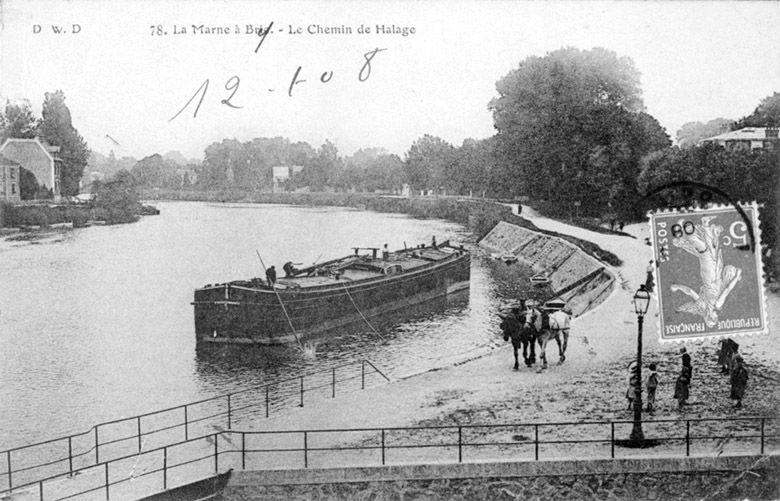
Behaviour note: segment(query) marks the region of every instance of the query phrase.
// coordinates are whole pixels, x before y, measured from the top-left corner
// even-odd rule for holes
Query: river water
[[[134,224],[96,227],[60,232],[29,240],[0,239],[0,449],[87,430],[96,423],[156,410],[366,358],[394,378],[438,366],[502,344],[497,327],[498,291],[485,256],[474,253],[470,290],[440,303],[412,311],[404,318],[391,318],[360,328],[318,341],[315,357],[308,357],[295,347],[196,351],[192,305],[193,289],[208,284],[263,275],[257,251],[268,266],[291,261],[305,265],[350,253],[353,246],[379,247],[388,242],[390,249],[448,238],[475,250],[474,237],[462,226],[445,221],[338,208],[309,208],[269,205],[172,202],[156,204],[162,213]]]

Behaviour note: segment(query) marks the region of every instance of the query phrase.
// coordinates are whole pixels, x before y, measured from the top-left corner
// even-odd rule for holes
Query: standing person
[[[636,361],[633,361],[629,364],[628,369],[629,373],[628,388],[626,392],[626,398],[628,402],[627,410],[633,410],[634,401],[636,400],[639,388],[638,365]]]
[[[268,283],[269,286],[273,288],[276,281],[276,273],[275,268],[272,264],[266,271],[266,276]]]
[[[689,397],[689,388],[692,377],[692,368],[690,355],[686,352],[686,348],[682,347],[680,351],[682,355],[682,366],[680,374],[676,380],[674,397],[678,402],[678,408],[682,409],[683,405],[687,404],[687,400]]]
[[[647,389],[647,406],[646,410],[651,413],[654,411],[654,407],[656,398],[656,390],[658,386],[658,378],[656,370],[656,364],[652,362],[649,366],[649,373],[646,378],[645,385]]]
[[[734,359],[734,365],[731,370],[730,378],[731,382],[731,393],[730,398],[738,401],[734,407],[735,408],[741,408],[748,378],[748,374],[747,370],[744,366],[742,356],[736,355]]]

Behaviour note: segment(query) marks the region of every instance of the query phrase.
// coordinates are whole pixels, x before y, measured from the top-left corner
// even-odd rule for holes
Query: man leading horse
[[[565,361],[565,354],[567,347],[570,328],[570,314],[563,309],[556,310],[550,313],[544,309],[540,310],[531,305],[525,312],[525,324],[526,328],[531,328],[535,330],[540,349],[540,358],[542,362],[542,366],[538,369],[539,372],[547,368],[546,348],[549,341],[555,340],[559,349],[559,365]]]

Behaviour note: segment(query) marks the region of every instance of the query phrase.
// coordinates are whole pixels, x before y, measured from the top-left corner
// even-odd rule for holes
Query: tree
[[[30,104],[27,100],[23,100],[13,103],[7,99],[5,108],[0,116],[0,143],[6,139],[11,138],[35,138],[35,119],[31,110]]]
[[[499,96],[490,102],[496,130],[495,154],[500,163],[495,176],[510,184],[505,190],[513,194],[525,194],[538,198],[568,201],[556,207],[563,214],[569,209],[568,204],[580,200],[584,211],[596,214],[606,211],[610,204],[622,203],[622,194],[632,190],[641,157],[656,148],[666,146],[671,143],[657,121],[643,112],[638,72],[630,58],[617,56],[614,52],[600,48],[584,51],[572,47],[551,52],[543,57],[530,57],[521,62],[518,68],[501,78],[496,85]]]
[[[368,165],[365,172],[365,186],[366,190],[371,191],[379,190],[395,192],[400,192],[403,182],[404,170],[404,165],[401,159],[395,154],[381,153],[372,161]]]
[[[165,159],[159,154],[155,154],[146,157],[137,162],[131,171],[132,176],[140,186],[156,188],[162,188],[175,189],[180,187],[181,181],[176,171],[176,165],[172,162]]]
[[[207,147],[204,153],[204,159],[198,183],[208,189],[225,189],[243,186],[248,174],[250,160],[244,145],[235,139],[225,139],[219,143],[213,143]]]
[[[445,183],[448,193],[466,195],[481,194],[487,191],[489,184],[489,177],[493,164],[492,143],[490,139],[483,140],[465,139],[460,147],[455,148],[453,161],[445,169]]]
[[[61,194],[67,196],[77,195],[79,191],[79,181],[88,162],[90,152],[87,144],[72,124],[70,111],[65,104],[65,95],[60,89],[52,93],[46,92],[40,120],[37,128],[38,132],[49,144],[60,147],[58,155],[62,160],[61,185]]]
[[[734,120],[723,118],[716,118],[705,123],[699,122],[689,122],[685,124],[676,132],[676,140],[679,147],[684,148],[695,146],[700,140],[721,134],[730,131],[733,124]]]
[[[104,218],[110,224],[133,222],[137,220],[140,209],[139,195],[136,189],[136,181],[131,173],[123,169],[118,172],[112,180],[103,183],[97,182],[93,184],[92,191],[95,195],[94,203],[100,217]]]
[[[455,147],[440,138],[426,134],[421,138],[417,139],[412,145],[406,155],[404,163],[405,177],[413,190],[423,190],[444,188],[446,183],[446,172],[449,164],[453,163],[455,156]]]
[[[305,183],[314,190],[321,190],[327,187],[334,187],[336,183],[338,176],[343,166],[342,161],[338,154],[338,150],[334,144],[327,139],[326,142],[320,147],[311,163],[304,170],[304,175]]]
[[[733,130],[736,130],[747,127],[780,127],[780,92],[776,92],[772,95],[763,99],[753,113],[741,119],[733,125]]]

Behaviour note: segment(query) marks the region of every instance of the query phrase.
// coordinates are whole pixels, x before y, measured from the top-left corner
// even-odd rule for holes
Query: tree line
[[[644,110],[639,73],[631,59],[602,48],[583,50],[567,47],[539,56],[528,57],[496,82],[496,96],[486,104],[493,116],[495,134],[487,139],[466,139],[459,146],[428,133],[415,140],[401,157],[378,147],[366,147],[344,157],[330,140],[316,148],[307,143],[279,137],[248,140],[226,139],[206,146],[201,163],[184,166],[156,153],[140,160],[123,173],[123,181],[147,187],[179,189],[269,191],[274,187],[286,190],[399,192],[405,184],[413,195],[423,192],[503,198],[528,197],[551,215],[561,217],[581,216],[628,221],[642,220],[648,208],[642,202],[645,193],[673,180],[696,180],[731,194],[732,198],[760,201],[763,242],[775,246],[779,148],[731,151],[715,145],[700,145],[700,139],[744,127],[777,127],[780,123],[780,92],[762,99],[753,112],[739,119],[716,118],[707,122],[688,122],[676,134],[676,147],[658,121]],[[62,92],[47,93],[41,119],[34,119],[27,106],[7,103],[2,122],[3,137],[23,137],[37,133],[59,147],[66,165],[62,193],[74,194],[89,150],[72,125]],[[273,166],[295,167],[281,186],[274,186]]]

